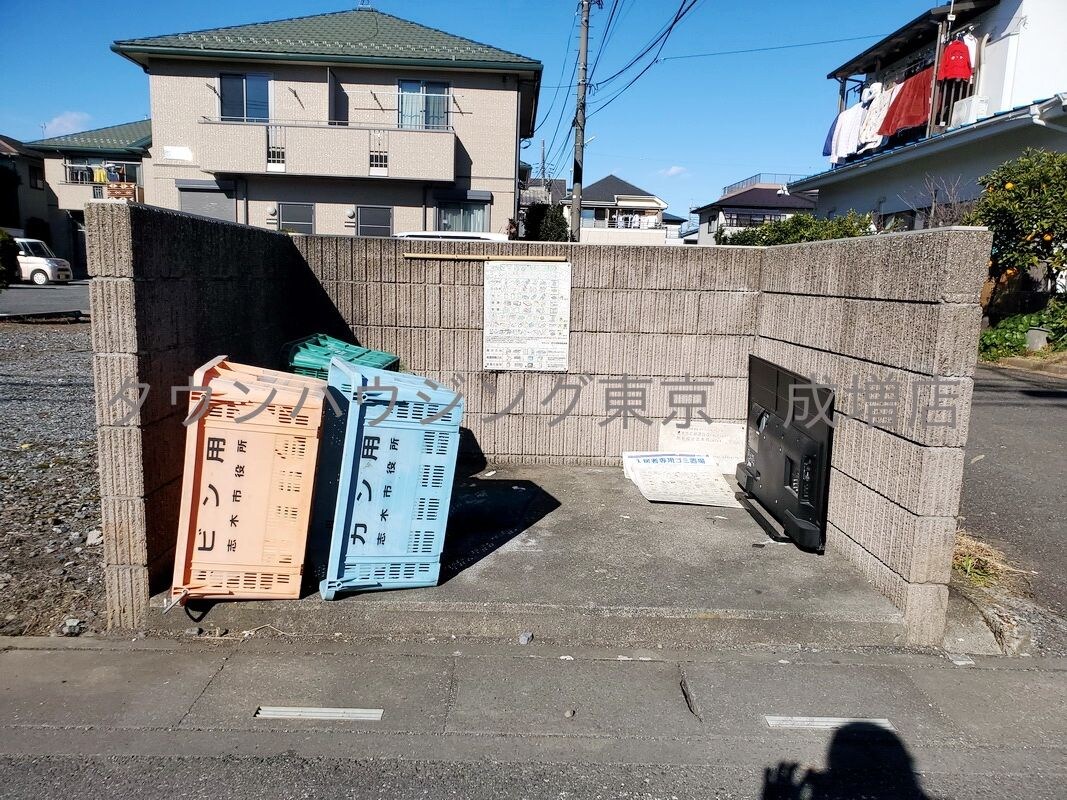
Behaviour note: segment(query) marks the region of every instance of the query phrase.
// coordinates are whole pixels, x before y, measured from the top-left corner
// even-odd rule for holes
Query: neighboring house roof
[[[281,59],[347,61],[368,63],[458,67],[477,69],[516,69],[541,72],[541,61],[412,22],[369,8],[350,10],[264,22],[118,41],[112,45],[112,50],[143,64],[149,55],[194,55],[198,58],[215,57],[268,56]]]
[[[151,121],[147,119],[33,141],[27,144],[37,149],[86,152],[115,153],[143,153],[151,144]]]
[[[722,198],[714,202],[700,207],[694,210],[698,214],[707,211],[726,208],[747,208],[801,211],[815,209],[816,201],[812,198],[795,194],[778,194],[782,187],[761,187],[757,186]]]
[[[866,175],[947,150],[980,142],[988,137],[1007,132],[1020,127],[1048,124],[1063,127],[1062,119],[1067,115],[1067,91],[1050,98],[1001,112],[966,125],[858,160],[791,183],[790,192],[809,191],[850,179],[858,175]],[[1055,118],[1062,121],[1051,123]]]
[[[655,197],[654,193],[649,192],[634,185],[610,173],[609,175],[583,188],[582,193],[582,205],[589,203],[614,204],[617,196],[621,195],[628,196],[642,196]],[[568,194],[566,199],[570,199],[572,195]]]
[[[957,29],[980,14],[999,4],[1000,0],[954,0],[928,10],[828,74],[828,79],[843,79],[859,74],[867,74],[883,65],[887,65],[934,42],[938,34],[937,23],[948,18]]]
[[[552,204],[559,204],[567,194],[566,181],[563,179],[549,179],[542,181],[542,179],[536,178],[528,181],[527,186],[528,189],[538,189],[547,184],[549,199]]]
[[[688,223],[688,218],[683,217],[666,212],[662,212],[662,219],[663,223],[676,224]]]
[[[0,135],[0,156],[12,158],[20,156],[39,159],[42,158],[42,154],[28,147],[22,141],[4,135]]]

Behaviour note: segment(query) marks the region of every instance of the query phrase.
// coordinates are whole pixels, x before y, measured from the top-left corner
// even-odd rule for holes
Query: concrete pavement
[[[89,280],[77,280],[65,285],[57,284],[38,286],[27,283],[13,284],[0,294],[0,318],[23,315],[62,314],[73,312],[89,312]]]
[[[942,655],[881,651],[817,652],[793,648],[706,652],[573,648],[480,641],[343,641],[346,637],[260,639],[261,632],[245,640],[8,640],[0,658],[0,779],[10,797],[136,795],[143,798],[248,796],[471,797],[794,797],[803,776],[816,797],[918,797],[920,790],[942,797],[1058,798],[1067,775],[1066,660],[977,657],[962,666]],[[255,718],[258,706],[381,708],[381,722]],[[820,729],[827,717],[889,720],[883,723]],[[771,727],[767,717],[803,717],[783,728]]]

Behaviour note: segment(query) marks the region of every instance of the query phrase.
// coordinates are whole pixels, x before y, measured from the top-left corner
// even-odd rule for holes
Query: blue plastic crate
[[[417,376],[390,372],[344,361],[336,356],[330,363],[328,384],[343,413],[339,419],[328,409],[324,447],[334,449],[333,457],[324,459],[316,490],[321,492],[318,525],[330,527],[329,552],[319,589],[324,599],[333,599],[337,593],[437,585],[447,523],[464,405],[462,395]]]

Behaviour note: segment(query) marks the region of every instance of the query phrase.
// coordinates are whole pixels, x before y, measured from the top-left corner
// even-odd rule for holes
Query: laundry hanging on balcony
[[[864,95],[869,97],[867,110],[862,122],[859,133],[857,152],[862,153],[876,150],[885,143],[885,138],[878,133],[893,102],[896,98],[903,84],[897,83],[888,87],[877,81],[864,90]]]
[[[854,154],[858,147],[860,129],[866,112],[866,107],[862,101],[842,112],[839,116],[836,125],[833,138],[831,157],[832,163],[837,164],[843,163],[849,156]]]
[[[938,73],[938,80],[970,80],[973,74],[971,51],[967,43],[962,39],[956,39],[949,43],[944,51]]]
[[[933,67],[931,66],[909,78],[904,82],[898,94],[889,107],[887,114],[878,131],[880,136],[892,136],[900,131],[926,124],[930,118],[931,110]]]

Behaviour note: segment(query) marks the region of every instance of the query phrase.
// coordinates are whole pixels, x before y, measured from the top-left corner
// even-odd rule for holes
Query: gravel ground
[[[66,629],[69,634],[103,630],[106,626],[103,577],[103,552],[97,470],[90,331],[86,323],[61,325],[0,323],[0,413],[4,422],[0,432],[0,635],[42,635],[63,633],[67,619],[80,621]]]

